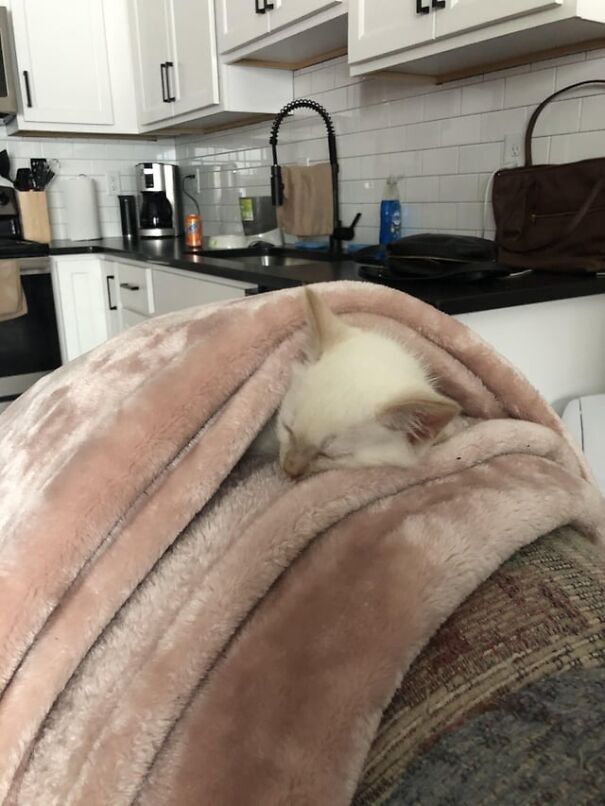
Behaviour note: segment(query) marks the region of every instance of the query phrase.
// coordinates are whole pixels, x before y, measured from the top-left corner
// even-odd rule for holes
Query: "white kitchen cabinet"
[[[213,0],[150,0],[129,0],[131,28],[139,88],[139,119],[143,133],[210,118],[221,124],[254,114],[273,114],[293,98],[292,77],[284,71],[261,69],[257,67],[221,64],[217,53],[216,26]]]
[[[407,0],[403,3],[399,0],[353,0],[349,21],[349,61],[357,62],[424,44],[434,39],[436,14],[417,13],[415,1]],[[428,8],[430,4],[429,0],[424,0],[424,6]]]
[[[23,132],[48,132],[96,134],[133,134],[139,132],[127,3],[122,0],[13,0],[10,7],[14,33],[20,93],[18,115],[6,123],[8,135]]]
[[[206,108],[219,103],[219,86],[214,5],[213,0],[198,0],[194,4],[189,0],[170,0],[169,4],[172,38],[171,57],[174,67],[168,66],[168,88],[173,94],[173,114],[177,116],[189,112]],[[174,87],[172,84],[174,74]]]
[[[445,8],[434,14],[435,26],[435,37],[450,36],[461,32],[470,31],[488,25],[514,18],[518,18],[545,10],[559,7],[563,5],[563,0],[492,0],[488,4],[482,0],[457,0],[456,4],[448,2]]]
[[[64,361],[69,361],[88,351],[107,340],[112,334],[107,292],[107,284],[103,260],[86,256],[66,256],[53,259],[52,276],[57,312],[62,353]]]
[[[118,305],[118,278],[116,272],[114,263],[106,260],[101,260],[101,267],[103,282],[103,295],[104,299],[103,304],[107,326],[108,337],[110,337],[120,332],[121,328]]]
[[[23,106],[22,113],[24,120],[37,123],[84,124],[110,124],[114,122],[103,4],[97,0],[12,0],[12,15]]]
[[[254,291],[258,287],[253,284],[219,278],[166,268],[158,268],[153,266],[153,289],[156,314],[162,314],[195,306],[242,298],[246,296],[246,291]]]
[[[222,53],[233,50],[256,40],[269,32],[269,17],[267,13],[263,12],[265,0],[216,0],[219,24],[217,29],[220,45],[220,49]]]
[[[272,0],[273,8],[267,11],[266,15],[268,18],[269,28],[271,32],[275,31],[288,25],[301,21],[310,16],[334,7],[342,5],[343,0]],[[263,0],[259,0],[262,4]]]
[[[117,303],[120,314],[120,318],[123,326],[126,312],[132,313],[145,317],[150,317],[155,313],[155,309],[151,269],[147,264],[121,261],[114,261],[117,291]]]
[[[242,60],[257,60],[264,64],[291,69],[325,60],[327,53],[331,56],[346,51],[347,39],[347,18],[348,0],[217,0],[217,26],[219,51],[227,63],[235,63]]]
[[[166,85],[166,63],[169,59],[170,41],[168,27],[167,0],[133,0],[132,8],[135,36],[133,37],[135,50],[139,68],[138,95],[139,119],[142,124],[150,123],[170,117],[173,108],[168,100]]]
[[[581,48],[584,42],[605,37],[605,3],[600,0],[459,0],[441,0],[442,6],[434,0],[351,0],[349,11],[349,63],[352,76],[385,70],[436,77],[449,80],[505,65],[525,62],[540,53],[556,55],[557,48]]]
[[[214,7],[212,0],[199,0],[195,3],[185,0],[132,0],[133,37],[139,71],[139,107],[141,124],[150,124],[219,103],[218,73],[215,36]]]

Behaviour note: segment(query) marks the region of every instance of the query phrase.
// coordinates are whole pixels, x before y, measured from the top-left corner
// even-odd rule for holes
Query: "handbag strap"
[[[545,99],[535,110],[530,118],[525,135],[525,165],[530,167],[533,163],[532,152],[532,141],[535,127],[540,114],[549,103],[559,96],[569,91],[583,86],[594,85],[605,85],[605,80],[597,79],[592,80],[588,80],[576,83],[557,91]]]

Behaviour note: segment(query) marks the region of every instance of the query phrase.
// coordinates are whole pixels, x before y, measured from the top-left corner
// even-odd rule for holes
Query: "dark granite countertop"
[[[340,280],[367,280],[360,271],[360,266],[349,258],[337,261],[300,258],[295,265],[262,266],[262,256],[247,257],[244,264],[236,255],[228,257],[194,254],[187,250],[182,239],[140,240],[132,242],[119,237],[85,242],[55,241],[51,244],[51,255],[63,255],[103,253],[198,273],[256,284],[263,290],[272,290],[304,284]],[[386,279],[380,282],[413,295],[450,314],[456,314],[605,293],[605,275],[539,273],[525,272],[507,277],[472,281],[455,280],[447,281],[418,281]]]

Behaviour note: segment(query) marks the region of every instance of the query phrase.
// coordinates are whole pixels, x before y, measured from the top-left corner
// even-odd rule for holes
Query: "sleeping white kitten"
[[[307,287],[306,292],[307,317],[311,332],[309,362],[295,366],[291,383],[277,415],[275,429],[278,443],[280,464],[288,475],[295,478],[331,468],[388,465],[408,467],[413,464],[460,412],[458,404],[437,392],[426,370],[415,356],[394,340],[378,333],[350,326],[332,312],[317,293]],[[266,451],[271,441],[271,433],[265,433],[258,441],[259,452]]]

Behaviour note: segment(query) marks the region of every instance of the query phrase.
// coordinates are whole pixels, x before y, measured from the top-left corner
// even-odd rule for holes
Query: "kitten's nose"
[[[305,474],[308,468],[308,462],[301,456],[294,454],[287,454],[284,458],[282,465],[284,472],[292,478],[298,478]]]

